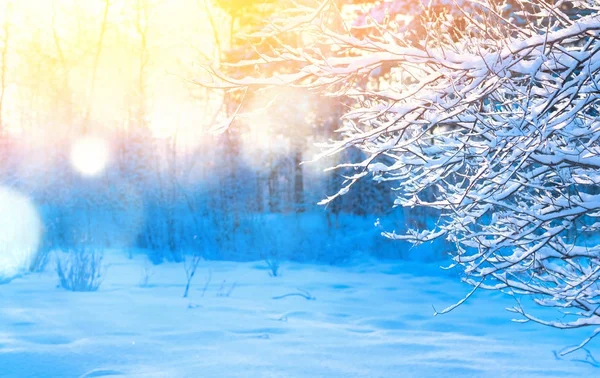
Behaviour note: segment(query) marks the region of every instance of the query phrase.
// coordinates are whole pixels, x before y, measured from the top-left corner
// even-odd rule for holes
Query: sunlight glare
[[[25,196],[11,189],[0,187],[0,281],[7,281],[27,270],[38,248],[40,240],[42,227],[40,219],[33,203]]]
[[[294,143],[304,138],[310,124],[308,120],[315,106],[306,93],[292,89],[284,89],[278,88],[269,92],[264,92],[259,96],[254,97],[248,104],[249,111],[237,117],[243,120],[246,128],[242,133],[242,153],[247,156],[250,164],[260,168],[270,159],[279,158],[288,154],[294,149]]]
[[[206,116],[202,108],[196,104],[188,104],[176,101],[168,100],[156,105],[154,110],[149,114],[148,125],[149,130],[154,138],[161,140],[171,140],[180,152],[188,152],[196,148],[205,142]]]
[[[71,163],[77,172],[85,176],[94,176],[99,174],[104,171],[109,161],[110,153],[109,147],[107,141],[101,138],[95,137],[84,137],[74,141],[71,147]]]

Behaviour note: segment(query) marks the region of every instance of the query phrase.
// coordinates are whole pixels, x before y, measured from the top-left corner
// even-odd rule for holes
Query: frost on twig
[[[577,348],[582,350],[585,354],[585,358],[583,359],[574,359],[571,361],[575,361],[585,363],[597,368],[600,368],[600,362],[597,361],[589,350],[585,348]],[[561,360],[563,356],[568,353],[554,351],[554,355],[557,360]],[[567,352],[570,353],[572,352]]]

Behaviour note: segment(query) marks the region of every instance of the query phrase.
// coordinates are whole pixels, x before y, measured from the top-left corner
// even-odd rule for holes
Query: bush
[[[96,291],[100,286],[103,277],[102,254],[97,251],[83,247],[69,251],[66,255],[57,256],[56,263],[56,269],[59,279],[59,285],[63,288],[70,291],[85,292]]]
[[[270,257],[265,259],[265,262],[269,271],[269,275],[272,277],[276,277],[280,276],[280,260],[276,257]]]
[[[45,270],[50,258],[50,251],[46,248],[40,248],[32,257],[29,267],[29,272],[42,272]]]

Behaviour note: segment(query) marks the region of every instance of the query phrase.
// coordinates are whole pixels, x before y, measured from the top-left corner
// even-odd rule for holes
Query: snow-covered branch
[[[283,29],[281,19],[266,26],[258,35],[276,40],[282,33],[303,36],[300,46],[282,43],[247,60],[231,62],[228,69],[206,66],[214,81],[200,84],[226,90],[275,86],[302,86],[340,99],[349,107],[340,125],[339,139],[329,144],[319,157],[334,155],[352,146],[364,151],[364,159],[343,164],[358,171],[338,193],[323,200],[323,204],[347,192],[355,182],[368,176],[396,183],[396,206],[426,206],[438,209],[442,214],[435,228],[399,234],[391,232],[385,236],[419,243],[443,237],[457,245],[452,258],[465,269],[466,281],[476,287],[535,296],[537,305],[579,310],[560,323],[543,321],[520,309],[514,310],[530,320],[562,329],[600,324],[600,246],[591,233],[600,223],[600,95],[600,18],[597,7],[577,1],[578,9],[566,9],[540,1],[513,1],[517,6],[509,12],[495,1],[482,0],[471,3],[469,11],[459,8],[426,12],[429,16],[421,19],[424,29],[417,39],[391,15],[371,22],[368,35],[362,19],[360,28],[352,28],[352,21],[336,22],[344,14],[334,2],[328,1],[315,8],[296,8]],[[231,67],[254,66],[254,74],[239,78],[227,74]],[[294,68],[281,75],[269,69],[273,64],[284,64]],[[520,15],[529,20],[517,30],[512,22]]]

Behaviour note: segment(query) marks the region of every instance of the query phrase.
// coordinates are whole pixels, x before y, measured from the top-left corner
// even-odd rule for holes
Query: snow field
[[[56,287],[56,274],[52,271],[24,276],[0,287],[0,377],[96,377],[111,376],[134,377],[340,377],[590,377],[598,374],[598,368],[575,360],[585,358],[582,351],[560,360],[554,357],[553,351],[580,341],[586,331],[562,332],[528,324],[510,323],[511,314],[503,310],[513,302],[497,293],[481,293],[450,314],[434,317],[432,305],[440,309],[461,298],[470,289],[450,275],[440,276],[435,267],[414,263],[364,262],[343,267],[282,263],[281,277],[270,277],[263,262],[240,263],[207,261],[199,265],[188,299],[182,298],[185,276],[182,264],[149,265],[141,255],[127,260],[124,253],[109,253],[104,257],[107,264],[106,278],[97,293],[68,292]],[[139,286],[146,274],[148,278],[145,287]],[[309,293],[308,298],[290,293]]]

